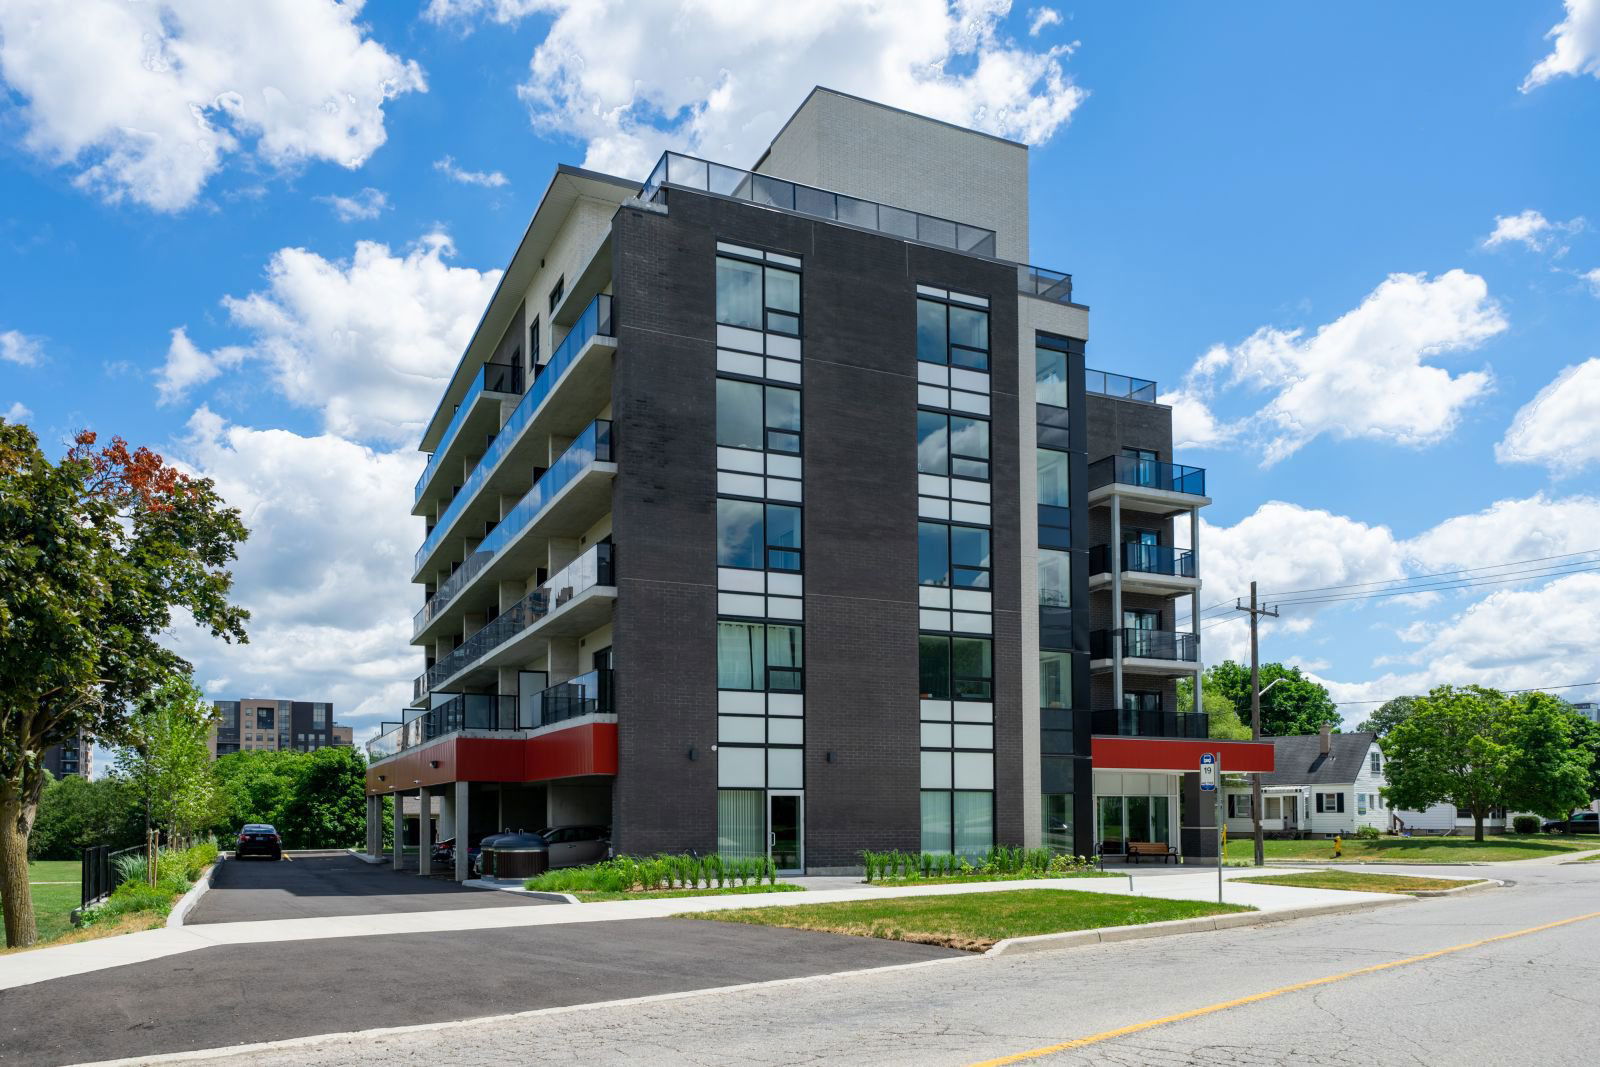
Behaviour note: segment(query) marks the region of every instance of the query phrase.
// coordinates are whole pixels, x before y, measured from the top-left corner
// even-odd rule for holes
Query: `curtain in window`
[[[965,856],[980,856],[986,853],[994,843],[993,820],[993,794],[989,792],[957,791],[954,795],[954,849],[957,854]]]
[[[718,621],[718,687],[723,689],[760,690],[765,689],[765,650],[764,627],[758,624]]]
[[[757,857],[766,855],[764,802],[766,794],[761,790],[738,790],[724,789],[718,791],[718,835],[717,852],[726,857]]]

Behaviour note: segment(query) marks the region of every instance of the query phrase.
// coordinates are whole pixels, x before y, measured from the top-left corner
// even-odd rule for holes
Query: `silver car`
[[[545,828],[539,831],[539,835],[547,842],[549,853],[549,868],[578,866],[598,862],[608,858],[610,850],[610,827],[595,825],[568,825]]]

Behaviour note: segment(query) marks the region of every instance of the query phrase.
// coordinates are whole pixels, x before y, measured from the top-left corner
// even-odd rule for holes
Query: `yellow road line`
[[[1600,917],[1598,911],[1401,959],[1289,985],[1244,997],[1137,1023],[1077,1039],[978,1062],[970,1067],[1000,1067],[1092,1045],[1116,1038],[1258,1002],[1287,994],[1437,958],[1447,955]]]

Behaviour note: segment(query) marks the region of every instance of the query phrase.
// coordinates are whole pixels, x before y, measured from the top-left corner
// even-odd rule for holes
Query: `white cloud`
[[[1561,239],[1584,230],[1588,222],[1581,216],[1562,222],[1553,222],[1536,210],[1529,209],[1512,216],[1496,216],[1494,229],[1482,242],[1483,248],[1490,249],[1513,243],[1518,243],[1535,252],[1551,251],[1556,257],[1565,254],[1567,248]]]
[[[13,423],[28,422],[33,416],[33,412],[20,402],[13,402],[0,418],[7,422]]]
[[[508,184],[508,180],[504,174],[498,171],[486,172],[466,170],[457,166],[453,157],[447,155],[434,163],[434,168],[458,183],[476,185],[491,188],[503,187]]]
[[[225,347],[212,353],[203,352],[190,340],[184,327],[172,329],[168,352],[163,365],[156,374],[159,403],[165,405],[182,398],[193,386],[205,383],[217,377],[223,369],[238,366],[247,353],[243,348]]]
[[[1437,442],[1454,430],[1463,409],[1489,391],[1493,379],[1487,368],[1455,374],[1422,361],[1453,351],[1473,349],[1508,326],[1481,277],[1453,269],[1431,280],[1423,274],[1392,274],[1351,311],[1307,337],[1305,329],[1261,328],[1236,346],[1214,345],[1191,368],[1182,395],[1207,401],[1220,385],[1272,391],[1272,399],[1252,418],[1266,467],[1287,457],[1320,435],[1377,440],[1417,447]]]
[[[24,366],[37,366],[43,359],[42,339],[26,335],[14,329],[0,331],[0,360]]]
[[[1159,402],[1172,408],[1173,441],[1175,449],[1217,447],[1232,441],[1244,430],[1240,423],[1228,423],[1218,419],[1202,397],[1192,392],[1181,389],[1159,396]]]
[[[228,155],[253,147],[256,157],[277,168],[323,159],[351,169],[359,167],[385,140],[383,104],[404,92],[427,90],[422,68],[385,50],[357,22],[363,0],[258,0],[245,4],[220,4],[207,0],[157,0],[134,4],[118,0],[10,0],[0,7],[0,74],[21,99],[27,148],[50,162],[75,169],[74,183],[114,201],[132,199],[158,211],[178,211],[192,204]]]
[[[1011,7],[1010,0],[905,0],[891,5],[863,0],[814,0],[805,4],[682,3],[677,0],[433,0],[426,14],[437,22],[482,16],[507,23],[536,10],[553,14],[553,23],[531,58],[529,77],[519,89],[537,129],[587,143],[586,167],[643,179],[662,149],[669,146],[733,164],[751,163],[807,92],[818,84],[1028,143],[1043,143],[1068,121],[1086,95],[1062,69],[1073,45],[1032,48],[1006,38],[1001,25]]]
[[[329,204],[339,219],[344,222],[375,219],[390,206],[387,196],[381,191],[372,187],[365,187],[353,197],[346,197],[333,195],[317,197],[317,201]]]
[[[1600,358],[1592,358],[1578,365],[1566,367],[1556,378],[1518,411],[1504,437],[1496,446],[1496,458],[1503,463],[1537,463],[1546,466],[1554,475],[1563,476],[1578,473],[1592,463],[1600,462],[1600,435],[1596,434],[1597,421],[1600,417]]]
[[[1061,24],[1063,20],[1059,11],[1048,7],[1032,8],[1029,13],[1029,36],[1037,36],[1048,26]]]
[[[1575,76],[1586,73],[1600,78],[1600,0],[1565,0],[1565,18],[1545,35],[1556,40],[1552,52],[1533,67],[1519,88],[1526,93],[1560,76],[1567,75]]]
[[[1478,568],[1600,549],[1600,498],[1582,495],[1554,498],[1541,493],[1528,498],[1499,500],[1480,512],[1449,518],[1403,544],[1404,555],[1428,574],[1455,568]]]

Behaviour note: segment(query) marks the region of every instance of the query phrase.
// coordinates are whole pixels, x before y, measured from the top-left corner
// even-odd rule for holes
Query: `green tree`
[[[1263,663],[1260,668],[1260,685],[1264,691],[1261,701],[1261,730],[1264,737],[1291,736],[1317,733],[1324,724],[1338,730],[1342,719],[1326,688],[1306,677],[1298,667],[1291,668],[1279,663]],[[1204,690],[1221,694],[1232,704],[1240,720],[1248,726],[1251,721],[1251,692],[1249,667],[1228,660],[1208,668],[1204,676]]]
[[[1436,803],[1449,802],[1473,815],[1475,841],[1483,841],[1483,822],[1493,808],[1533,811],[1551,817],[1565,817],[1586,795],[1587,768],[1583,754],[1574,749],[1569,721],[1572,717],[1556,699],[1540,692],[1513,699],[1498,691],[1478,686],[1440,686],[1416,700],[1411,715],[1396,725],[1383,742],[1389,784],[1386,793],[1392,807],[1420,810]]]
[[[45,784],[41,758],[48,746],[82,734],[113,746],[126,742],[131,703],[175,672],[188,673],[188,663],[161,643],[179,610],[218,638],[243,641],[248,613],[228,601],[233,581],[227,567],[247,533],[236,510],[225,507],[210,480],[187,477],[146,448],[131,450],[121,438],[98,450],[93,432],[82,432],[59,462],[51,462],[26,426],[0,423],[0,636],[0,893],[8,945],[32,945],[37,935],[27,879],[28,844]]]
[[[1409,717],[1415,709],[1417,698],[1413,696],[1398,696],[1384,703],[1356,728],[1358,732],[1374,732],[1380,739],[1386,736],[1396,725]]]
[[[1253,736],[1252,728],[1241,719],[1236,709],[1226,696],[1203,686],[1202,691],[1203,712],[1208,715],[1208,736],[1213,739],[1228,740],[1251,740]],[[1187,714],[1193,710],[1193,683],[1191,679],[1179,679],[1177,686],[1178,712]]]
[[[139,702],[127,725],[127,741],[116,750],[116,768],[136,784],[143,797],[146,814],[151,824],[188,836],[213,824],[220,800],[207,739],[216,713],[187,677],[173,677]]]

